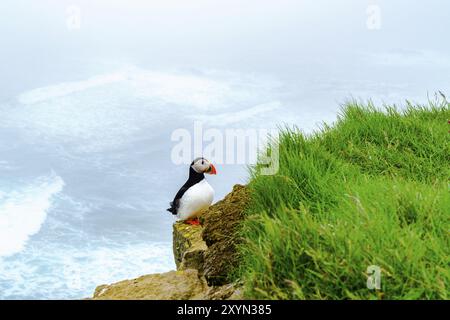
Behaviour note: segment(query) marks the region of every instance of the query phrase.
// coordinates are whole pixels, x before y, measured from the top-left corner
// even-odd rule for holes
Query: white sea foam
[[[52,204],[52,198],[64,188],[64,181],[58,175],[52,174],[48,176],[39,178],[30,184],[19,189],[5,192],[0,192],[0,256],[8,256],[21,251],[24,247],[29,237],[37,233],[40,229],[43,222],[45,221],[47,213]]]
[[[241,110],[235,112],[231,112],[216,114],[213,117],[205,115],[199,116],[191,116],[192,120],[202,121],[212,126],[222,126],[236,124],[241,123],[245,121],[246,125],[251,121],[258,122],[259,118],[267,119],[269,114],[273,117],[272,118],[277,116],[276,111],[281,107],[281,103],[278,101],[272,101],[272,102],[260,104],[247,109]],[[265,126],[268,123],[263,122]]]
[[[120,73],[113,73],[111,74],[101,75],[92,77],[86,80],[69,82],[62,83],[34,89],[23,93],[18,96],[18,101],[23,104],[33,104],[44,101],[64,96],[100,86],[106,85],[115,82],[120,81],[124,79],[124,74]]]
[[[228,72],[221,73],[212,71],[200,74],[195,74],[175,72],[163,72],[141,69],[134,66],[126,65],[114,72],[95,76],[79,81],[65,82],[34,89],[20,94],[17,98],[18,102],[25,105],[35,104],[79,94],[90,89],[99,89],[118,82],[125,92],[110,90],[111,99],[116,99],[119,94],[126,93],[138,98],[146,98],[159,101],[164,104],[171,104],[202,110],[209,110],[224,107],[224,103],[234,100],[247,100],[254,97],[256,92],[260,96],[266,94],[268,90],[279,85],[275,80],[258,78],[253,76]]]
[[[90,243],[86,242],[84,247],[80,248],[69,247],[58,244],[46,243],[40,244],[41,250],[27,250],[15,259],[0,259],[0,283],[4,284],[0,293],[0,299],[78,299],[92,296],[96,286],[100,285],[138,277],[144,274],[166,272],[175,268],[172,252],[172,243],[146,243],[125,245],[120,247],[112,243],[104,243],[104,245],[93,248]]]
[[[17,99],[19,104],[8,109],[0,118],[0,126],[19,129],[33,143],[47,143],[52,146],[61,145],[77,152],[98,152],[127,145],[132,140],[144,132],[146,136],[155,132],[160,132],[176,119],[182,123],[184,118],[188,118],[192,115],[198,116],[224,113],[224,117],[232,116],[230,122],[236,122],[236,116],[247,117],[253,115],[253,110],[245,111],[241,114],[225,114],[231,106],[235,106],[240,110],[248,106],[264,105],[273,101],[273,88],[280,84],[270,79],[264,79],[242,74],[213,72],[199,73],[162,72],[140,69],[132,66],[125,66],[111,73],[99,75],[80,81],[66,82],[35,89],[20,94]]]

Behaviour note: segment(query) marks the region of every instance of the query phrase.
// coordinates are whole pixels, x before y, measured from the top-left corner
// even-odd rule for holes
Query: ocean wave
[[[89,89],[113,83],[124,79],[124,75],[120,73],[113,73],[110,74],[95,76],[85,80],[79,81],[67,82],[34,89],[20,94],[17,98],[21,104],[33,104],[44,101],[65,96]]]
[[[0,283],[2,287],[0,294],[0,299],[79,299],[91,296],[98,285],[111,283],[126,279],[138,277],[144,274],[163,272],[175,269],[175,265],[172,253],[172,246],[171,242],[131,244],[120,246],[107,242],[102,245],[92,244],[86,239],[85,247],[76,248],[54,243],[41,243],[38,249],[29,248],[13,259],[0,259]]]
[[[97,75],[84,80],[60,83],[30,90],[19,95],[16,104],[0,110],[0,127],[17,129],[27,142],[51,145],[64,145],[66,150],[81,154],[111,150],[125,146],[143,134],[147,137],[171,129],[167,125],[171,122],[175,128],[194,115],[199,117],[226,112],[232,106],[238,111],[242,111],[241,117],[246,117],[250,114],[244,108],[266,104],[275,101],[273,96],[279,83],[273,80],[235,73],[214,71],[196,72],[164,72],[142,69],[132,66],[125,66],[109,73]],[[234,122],[237,116],[233,115],[233,119],[228,121]]]
[[[165,72],[141,69],[132,65],[125,65],[113,72],[94,76],[80,81],[65,82],[34,89],[22,93],[16,98],[19,103],[25,105],[42,103],[52,100],[60,100],[67,96],[76,95],[90,89],[98,89],[119,82],[122,88],[126,88],[124,92],[111,89],[110,94],[115,98],[122,93],[126,93],[137,98],[157,100],[162,104],[178,105],[184,109],[188,107],[206,111],[224,107],[228,108],[231,101],[238,102],[264,96],[274,88],[280,86],[278,82],[272,79],[230,72],[222,72],[211,70],[198,73],[185,73],[173,71]]]
[[[245,109],[233,112],[228,112],[219,114],[215,114],[213,118],[209,115],[201,115],[191,116],[192,121],[201,121],[211,126],[227,126],[240,123],[245,123],[246,127],[250,123],[248,122],[253,121],[258,124],[262,122],[267,127],[267,122],[262,121],[257,117],[265,119],[269,113],[272,117],[276,117],[278,109],[280,109],[282,105],[280,101],[272,101],[270,102],[261,104]]]
[[[0,190],[0,257],[8,256],[21,251],[24,247],[29,237],[37,233],[40,229],[47,216],[47,212],[52,205],[52,198],[57,194],[62,191],[64,184],[62,178],[53,173],[47,176],[38,178],[33,182],[28,185],[18,189],[10,191],[4,191]]]

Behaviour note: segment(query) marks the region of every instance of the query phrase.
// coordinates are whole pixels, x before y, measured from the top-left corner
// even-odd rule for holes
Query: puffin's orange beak
[[[207,172],[209,174],[213,174],[214,176],[217,172],[216,171],[216,169],[213,164],[210,164],[210,166]]]

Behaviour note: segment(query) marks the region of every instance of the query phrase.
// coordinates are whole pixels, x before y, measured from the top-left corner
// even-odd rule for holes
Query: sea
[[[201,136],[202,146],[194,146],[198,127],[218,137],[217,175],[206,177],[216,191],[215,202],[227,194],[234,184],[247,182],[253,161],[226,156],[226,152],[234,149],[225,138],[227,130],[246,130],[261,135],[268,131],[295,126],[307,134],[336,120],[343,104],[349,101],[372,102],[377,105],[394,104],[403,109],[407,101],[426,104],[439,91],[450,95],[450,45],[438,37],[442,30],[448,30],[450,23],[440,16],[450,10],[450,5],[435,1],[423,4],[406,1],[348,1],[345,7],[330,1],[195,1],[140,2],[136,1],[24,1],[0,3],[0,37],[2,41],[0,49],[0,299],[79,299],[91,296],[96,286],[152,273],[175,270],[172,248],[172,225],[176,219],[165,209],[187,177],[189,162],[176,160],[177,133],[185,132],[189,137],[186,159],[201,156],[211,137]],[[249,153],[258,151],[244,145]]]

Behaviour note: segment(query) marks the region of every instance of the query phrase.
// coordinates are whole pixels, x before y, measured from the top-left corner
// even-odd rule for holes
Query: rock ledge
[[[237,283],[229,283],[228,272],[237,265],[238,259],[236,251],[238,225],[242,220],[245,207],[248,202],[248,192],[245,186],[235,185],[232,192],[223,199],[210,207],[202,216],[201,220],[203,226],[193,226],[177,221],[173,226],[173,249],[177,270],[163,273],[145,275],[135,279],[121,281],[110,285],[101,285],[96,288],[93,296],[94,300],[132,299],[165,300],[242,299],[241,285]]]

